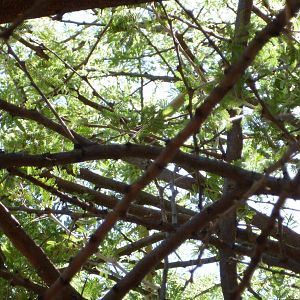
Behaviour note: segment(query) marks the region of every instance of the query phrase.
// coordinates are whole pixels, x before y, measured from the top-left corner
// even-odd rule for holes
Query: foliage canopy
[[[50,299],[85,299],[195,299],[238,299],[243,292],[244,299],[299,299],[300,236],[297,232],[297,202],[300,198],[299,151],[300,110],[299,67],[300,49],[299,20],[295,16],[300,6],[299,1],[287,1],[286,5],[280,1],[205,1],[171,0],[126,7],[95,9],[25,21],[10,32],[15,23],[2,25],[1,31],[9,34],[9,39],[2,39],[0,53],[0,142],[1,146],[0,161],[0,216],[1,240],[0,299],[33,299],[38,296]],[[220,267],[220,272],[207,273],[211,265]]]

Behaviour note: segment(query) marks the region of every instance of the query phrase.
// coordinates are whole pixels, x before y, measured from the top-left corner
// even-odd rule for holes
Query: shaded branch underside
[[[77,11],[91,9],[102,9],[110,7],[124,6],[131,5],[136,5],[151,2],[146,0],[114,0],[108,1],[100,0],[84,0],[78,1],[68,0],[64,1],[54,0],[46,1],[46,4],[42,4],[43,9],[34,9],[27,18],[29,19],[34,18],[38,18],[52,15],[61,14]],[[11,0],[13,1],[2,0],[0,3],[0,23],[6,23],[13,22],[16,18],[21,16],[29,10],[33,6],[33,1],[21,0]]]

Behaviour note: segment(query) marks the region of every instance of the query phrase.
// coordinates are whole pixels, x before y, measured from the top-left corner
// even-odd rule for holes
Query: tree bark
[[[224,298],[226,300],[232,299],[232,294],[238,285],[237,278],[237,264],[235,252],[233,248],[236,238],[237,223],[235,210],[231,210],[230,212],[224,215],[220,221],[220,239],[232,247],[220,250],[220,269],[221,285]],[[239,0],[237,12],[237,16],[235,26],[235,39],[233,43],[232,59],[232,63],[235,63],[247,45],[248,31],[248,25],[250,21],[250,17],[253,3],[252,0]],[[227,140],[226,161],[231,162],[241,158],[243,146],[243,136],[242,132],[241,119],[239,118],[232,121],[232,127],[227,133]],[[225,179],[223,193],[226,194],[236,190],[238,186],[235,182],[229,179]],[[237,102],[242,96],[242,80],[236,84],[233,90],[234,95],[233,96],[237,98]],[[227,110],[232,118],[234,118],[240,114],[241,108]]]
[[[43,3],[41,9],[36,9],[32,10],[27,18],[29,19],[42,17],[76,11],[83,10],[98,8],[102,9],[109,7],[114,7],[126,5],[136,5],[144,3],[156,1],[156,0],[148,1],[150,0],[112,0],[108,1],[100,0],[84,0],[79,1],[69,0],[62,1],[58,0],[50,0]],[[13,22],[16,18],[28,13],[29,10],[31,10],[32,6],[35,5],[35,1],[21,0],[0,0],[0,23],[6,23]]]

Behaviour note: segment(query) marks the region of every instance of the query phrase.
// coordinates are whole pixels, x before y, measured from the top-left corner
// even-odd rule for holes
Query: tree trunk
[[[233,210],[223,216],[219,223],[220,227],[220,239],[230,246],[228,249],[220,250],[220,269],[221,285],[224,298],[226,300],[232,299],[232,292],[236,289],[238,284],[237,277],[237,265],[234,248],[233,248],[235,243],[237,222],[236,217],[236,211]],[[253,5],[252,0],[239,0],[235,28],[235,39],[233,43],[232,62],[233,63],[237,60],[243,51],[247,44],[248,32],[248,27],[250,20],[251,10]],[[232,127],[227,133],[227,140],[226,161],[231,162],[241,158],[243,146],[243,136],[242,132],[241,119],[239,118],[232,121]],[[229,193],[238,188],[235,182],[225,179],[223,193],[225,194]],[[238,82],[233,90],[234,96],[239,101],[242,97],[242,82]],[[239,116],[242,107],[238,107],[236,110],[232,109],[228,110],[231,118]]]

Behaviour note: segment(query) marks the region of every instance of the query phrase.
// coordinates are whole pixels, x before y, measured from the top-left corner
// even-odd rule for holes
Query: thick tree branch
[[[6,207],[0,202],[0,228],[13,244],[29,261],[36,270],[39,276],[44,280],[47,285],[51,285],[59,276],[60,274],[49,259],[41,248],[37,246],[33,240],[27,235],[18,222],[14,217],[12,217]],[[82,299],[73,288],[67,285],[64,293],[69,296],[73,295],[74,299]]]
[[[26,18],[37,18],[70,12],[97,8],[101,9],[111,7],[123,6],[130,5],[137,5],[150,2],[154,2],[157,0],[112,0],[108,1],[100,0],[83,0],[79,1],[67,0],[63,1],[57,0],[48,1],[47,5],[43,4],[43,10],[36,9]],[[4,0],[0,0],[0,23],[6,23],[13,22],[16,18],[21,16],[25,14],[32,6],[33,2],[25,0],[12,0],[8,1]]]
[[[297,234],[292,230],[286,226],[282,226],[283,235],[285,236],[285,240],[287,244],[300,249],[300,235]],[[251,224],[262,230],[264,230],[263,229],[267,223],[269,218],[264,214],[252,208],[250,209],[255,212],[251,220]],[[276,224],[274,229],[271,231],[270,235],[277,239],[278,235],[278,225]]]
[[[38,155],[31,155],[21,152],[6,154],[0,152],[0,169],[29,166],[42,167],[49,167],[102,159],[126,159],[129,157],[136,157],[148,159],[155,159],[164,149],[159,147],[129,144],[124,145],[114,144],[110,145],[93,145],[67,152],[53,153],[46,153]],[[250,186],[253,182],[261,179],[263,175],[256,172],[252,172],[224,162],[202,157],[197,157],[196,155],[188,154],[178,151],[174,158],[170,161],[179,165],[190,169],[201,170],[234,180],[244,187]],[[289,197],[296,199],[300,199],[300,187],[293,189],[290,186],[290,180],[277,178],[270,176],[266,180],[266,184],[264,188],[258,190],[257,193],[262,193],[274,195],[279,195],[282,189],[286,189],[289,193]]]
[[[23,119],[27,119],[32,120],[45,127],[63,136],[68,139],[70,139],[70,137],[61,125],[44,116],[36,110],[35,109],[29,110],[25,108],[19,107],[13,104],[7,102],[1,99],[0,100],[0,109],[5,111],[12,115],[12,116],[19,117]],[[73,131],[74,130],[70,130],[72,134],[76,139],[79,142],[83,145],[93,144],[89,140]]]
[[[248,39],[248,30],[253,2],[252,0],[239,0],[235,25],[235,35],[233,43],[232,59],[230,63],[235,63],[246,47]],[[225,250],[220,250],[220,270],[221,284],[224,300],[230,300],[232,292],[238,287],[237,277],[237,262],[235,258],[235,253],[233,249],[227,249]],[[230,162],[241,159],[243,146],[243,134],[241,122],[241,118],[234,119],[235,117],[240,115],[240,108],[236,107],[237,108],[228,110],[229,115],[233,120],[230,128],[227,133],[227,138],[226,161]],[[230,245],[235,245],[236,229],[237,223],[235,210],[231,210],[228,214],[226,214],[221,218],[219,227],[220,229],[220,238]],[[232,91],[233,97],[237,98],[237,100],[241,99],[243,94],[243,79],[241,79]],[[235,181],[225,178],[223,192],[226,193],[231,190],[239,188],[238,184]]]
[[[145,237],[137,241],[131,243],[127,245],[117,249],[117,252],[119,256],[122,256],[131,254],[131,253],[149,245],[160,241],[164,239],[166,235],[164,234],[166,233],[154,233],[153,235]]]
[[[33,282],[26,278],[24,278],[18,274],[12,273],[4,269],[0,269],[0,277],[8,281],[9,281],[12,286],[19,286],[23,287],[28,290],[32,291],[38,295],[41,296],[43,295],[46,289],[46,287],[39,285]]]

